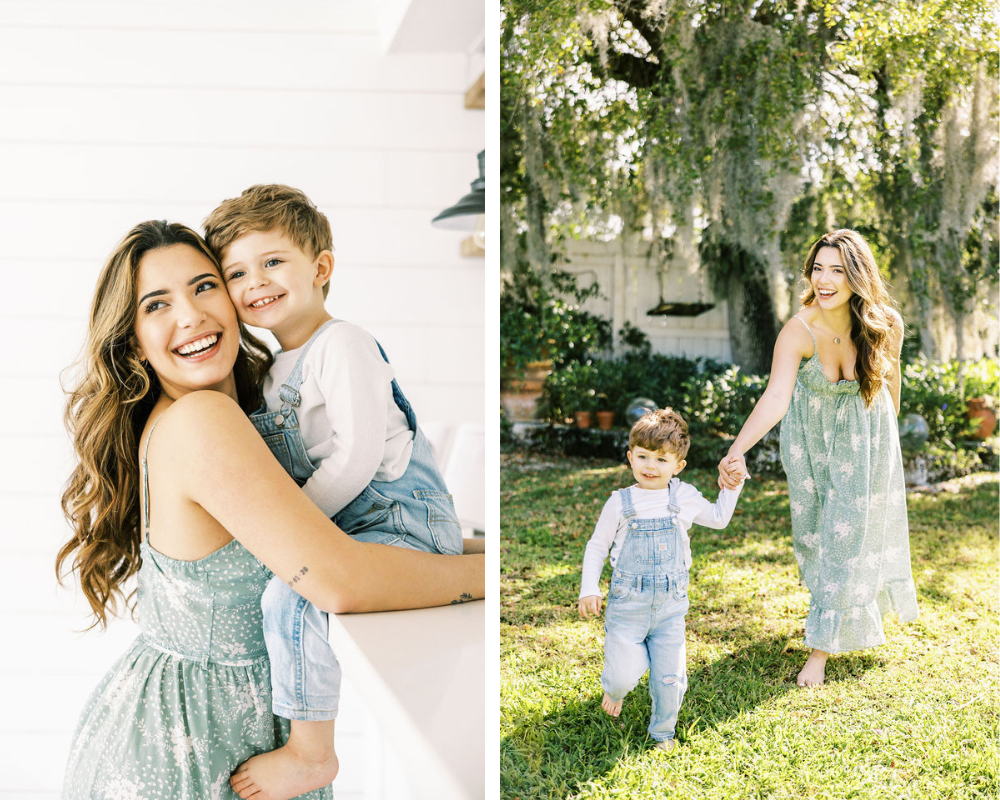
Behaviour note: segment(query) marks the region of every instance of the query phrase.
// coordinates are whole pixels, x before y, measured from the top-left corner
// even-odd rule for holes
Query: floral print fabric
[[[263,640],[260,598],[271,573],[235,540],[205,558],[193,562],[172,560],[142,543],[142,565],[138,578],[138,613],[142,634],[111,669],[88,700],[73,740],[62,796],[67,800],[238,800],[228,783],[232,772],[249,757],[281,746],[288,738],[288,722],[272,715],[269,664]],[[328,787],[302,796],[316,800],[333,798]]]
[[[835,654],[884,644],[883,616],[891,609],[904,622],[918,617],[915,589],[911,574],[902,459],[893,404],[887,387],[867,409],[856,381],[829,382],[816,354],[801,365],[787,414],[781,425],[781,458],[788,480],[795,556],[801,579],[811,593],[811,604],[805,628],[805,646]]]

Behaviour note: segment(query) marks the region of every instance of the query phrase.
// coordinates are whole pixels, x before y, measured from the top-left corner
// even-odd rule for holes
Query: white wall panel
[[[243,89],[336,90],[350,94],[393,91],[422,95],[465,92],[465,58],[463,54],[381,55],[377,37],[305,31],[276,36],[270,31],[227,31],[48,28],[11,25],[0,28],[0,75],[16,75],[40,51],[60,53],[59,59],[38,60],[31,73],[22,75],[21,84],[39,87],[65,85],[85,87],[136,87],[144,91],[159,87],[236,90]],[[75,64],[74,70],[66,71],[65,63]],[[294,69],[276,68],[276,65],[294,65]]]
[[[0,18],[5,26],[38,27],[48,30],[66,28],[80,29],[210,31],[225,33],[236,31],[266,31],[274,33],[321,32],[329,34],[367,36],[378,32],[378,22],[367,4],[344,0],[283,0],[281,4],[235,0],[121,0],[117,2],[80,2],[72,0],[3,0],[0,4]]]
[[[257,90],[37,86],[1,85],[0,105],[4,110],[5,125],[0,130],[0,143],[43,142],[56,144],[85,143],[203,145],[362,149],[399,147],[401,129],[408,149],[439,151],[471,149],[467,142],[483,135],[481,114],[465,110],[462,92],[449,95],[398,93],[358,94],[333,91],[297,90]]]
[[[334,214],[341,208],[422,208],[434,215],[467,191],[476,167],[475,158],[467,152],[426,152],[403,150],[317,151],[288,148],[265,148],[222,146],[200,148],[136,145],[67,144],[58,147],[35,143],[5,144],[0,162],[0,200],[11,202],[60,200],[75,203],[120,203],[137,202],[155,205],[193,204],[202,219],[222,198],[235,196],[254,183],[282,182],[302,189],[320,206]]]
[[[5,201],[0,201],[0,261],[50,261],[62,258],[92,262],[95,279],[101,264],[123,235],[136,223],[148,219],[164,219],[183,223],[200,230],[202,221],[211,209],[194,204],[157,203],[146,200],[124,203],[48,201]],[[421,209],[359,209],[346,206],[333,210],[320,206],[330,219],[337,259],[340,263],[435,266],[452,265],[482,272],[482,260],[463,259],[458,250],[462,234],[431,228],[430,221],[436,213]]]
[[[69,741],[88,693],[138,632],[134,622],[114,619],[107,632],[81,632],[89,623],[88,608],[76,583],[60,589],[54,575],[55,553],[71,534],[58,503],[74,459],[62,420],[65,398],[58,376],[79,357],[96,278],[110,250],[136,222],[151,218],[177,220],[197,228],[215,204],[255,183],[282,182],[303,189],[331,219],[337,259],[328,309],[369,329],[384,343],[421,420],[482,423],[486,392],[483,382],[484,261],[459,256],[460,233],[431,229],[430,219],[465,193],[476,176],[476,154],[485,144],[484,113],[463,108],[468,79],[467,41],[449,52],[382,54],[374,5],[358,0],[144,0],[86,3],[0,0],[0,268],[5,290],[0,329],[5,348],[0,390],[0,653],[31,651],[31,657],[0,659],[0,681],[15,688],[0,724],[0,800],[55,800]],[[373,800],[406,794],[399,777],[381,774],[397,767],[347,677],[338,731],[342,770],[336,786],[339,800]]]

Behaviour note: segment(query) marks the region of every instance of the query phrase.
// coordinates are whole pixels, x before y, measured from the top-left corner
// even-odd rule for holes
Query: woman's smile
[[[189,361],[198,361],[206,359],[219,352],[219,344],[223,335],[220,331],[191,339],[173,350],[176,354]]]

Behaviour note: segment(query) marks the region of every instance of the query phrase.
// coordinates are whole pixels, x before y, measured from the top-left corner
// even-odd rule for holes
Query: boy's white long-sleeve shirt
[[[623,513],[620,492],[615,491],[606,503],[586,547],[583,562],[580,597],[595,595],[601,596],[600,579],[605,559],[609,556],[613,567],[624,542],[627,527]],[[676,487],[676,502],[680,510],[677,517],[681,535],[685,568],[690,570],[691,560],[690,541],[687,531],[693,523],[716,529],[725,528],[731,519],[743,484],[734,489],[722,489],[715,504],[711,503],[693,486],[673,477],[670,484]],[[643,489],[634,484],[629,490],[637,519],[649,519],[669,516],[670,489]]]
[[[337,514],[375,479],[390,481],[399,478],[408,466],[413,444],[413,434],[392,396],[393,367],[382,358],[374,338],[362,328],[349,322],[339,321],[325,329],[307,353],[303,366],[300,406],[295,409],[307,454],[317,468],[302,489],[330,518]],[[268,411],[276,411],[281,407],[280,388],[290,375],[301,353],[301,349],[278,353],[264,383],[264,396]]]

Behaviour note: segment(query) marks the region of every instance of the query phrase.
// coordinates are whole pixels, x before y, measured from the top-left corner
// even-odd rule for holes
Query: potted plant
[[[966,398],[966,417],[974,428],[971,434],[973,439],[984,440],[993,435],[997,424],[996,408],[1000,367],[991,359],[985,359],[970,364],[965,375],[964,388]]]
[[[599,293],[596,284],[586,288],[577,287],[575,276],[567,272],[552,269],[543,274],[530,270],[524,270],[517,273],[501,296],[501,400],[508,415],[513,419],[534,419],[538,412],[537,402],[542,393],[542,382],[554,369],[585,362],[592,352],[608,347],[610,341],[610,322],[582,309],[579,305]]]
[[[599,429],[604,430],[611,430],[614,424],[615,412],[610,406],[608,394],[604,392],[597,393],[597,406],[596,417]]]

